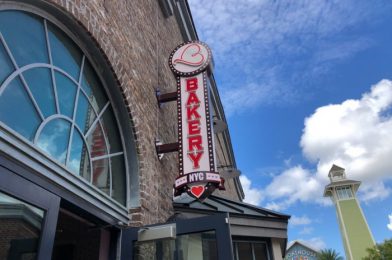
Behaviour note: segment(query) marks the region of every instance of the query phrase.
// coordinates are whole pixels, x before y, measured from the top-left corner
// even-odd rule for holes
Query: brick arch
[[[124,149],[127,151],[128,179],[127,191],[130,189],[130,182],[137,182],[137,185],[131,185],[134,189],[127,197],[135,200],[128,203],[127,207],[137,207],[140,205],[139,192],[139,175],[140,171],[139,158],[143,158],[144,152],[143,139],[143,132],[140,128],[140,121],[134,119],[141,117],[140,113],[136,108],[136,99],[131,93],[129,84],[133,81],[128,73],[129,69],[124,64],[123,58],[119,57],[116,50],[110,40],[100,37],[103,33],[102,28],[94,29],[93,21],[101,18],[87,19],[86,16],[91,15],[87,10],[81,7],[77,8],[73,2],[59,1],[40,1],[32,2],[27,0],[15,1],[15,5],[11,1],[3,7],[7,8],[23,10],[34,13],[47,19],[55,24],[76,42],[91,62],[105,86],[105,89],[113,105],[120,101],[122,105],[116,105],[115,108],[117,120],[120,121],[120,130],[124,138]],[[77,1],[81,6],[83,1]]]
[[[140,122],[135,118],[141,118],[140,112],[135,105],[137,101],[130,91],[132,79],[129,74],[130,68],[127,67],[125,58],[119,56],[114,43],[118,37],[110,37],[104,32],[105,28],[101,26],[99,21],[104,21],[105,17],[90,11],[87,5],[91,1],[66,1],[50,0],[52,6],[58,10],[66,19],[65,26],[76,30],[71,32],[73,36],[82,37],[82,39],[74,39],[90,58],[99,75],[106,84],[106,91],[114,104],[121,100],[123,107],[126,111],[128,121],[125,125],[121,125],[123,136],[132,135],[130,140],[124,139],[125,146],[134,146],[128,148],[128,176],[129,182],[126,188],[131,191],[128,207],[135,208],[139,207],[140,203],[139,194],[139,176],[141,172],[139,160],[145,156],[143,141],[143,132],[140,128]],[[122,111],[117,111],[116,116],[124,116]],[[124,126],[129,128],[128,134],[124,130]],[[60,23],[64,23],[63,18]],[[130,145],[129,141],[133,142]],[[132,185],[133,190],[130,189]],[[120,120],[126,120],[118,118]]]
[[[134,117],[139,116],[133,105],[136,101],[129,91],[129,84],[132,80],[128,73],[129,69],[118,55],[116,49],[110,40],[105,40],[102,36],[104,33],[97,24],[97,20],[102,19],[99,17],[94,17],[92,13],[88,11],[87,3],[84,1],[76,1],[79,5],[78,7],[75,2],[69,1],[70,2],[55,0],[50,0],[50,2],[54,3],[59,9],[63,11],[63,15],[71,19],[78,24],[70,25],[73,27],[77,26],[81,29],[77,33],[73,32],[73,34],[85,34],[88,38],[88,42],[93,43],[99,52],[91,53],[91,50],[86,49],[89,46],[85,46],[85,51],[89,54],[91,58],[95,61],[94,56],[98,54],[105,62],[107,67],[112,75],[116,86],[120,92],[125,106],[128,112],[129,119],[131,123],[136,146],[139,154],[140,148],[139,139],[140,131],[138,131],[138,122],[135,122]],[[85,19],[90,16],[92,18]]]
[[[178,169],[174,155],[165,156],[163,163],[159,162],[156,156],[154,140],[157,122],[159,120],[162,131],[161,135],[170,136],[163,142],[171,142],[175,140],[172,124],[176,124],[176,105],[173,109],[165,105],[164,109],[159,112],[154,89],[157,84],[148,72],[155,69],[148,66],[156,63],[157,55],[160,60],[160,85],[162,92],[170,92],[170,86],[176,87],[176,82],[167,63],[168,56],[174,47],[183,40],[175,19],[165,20],[164,33],[167,40],[160,42],[160,51],[156,52],[155,22],[142,16],[148,13],[162,17],[156,0],[135,1],[131,4],[127,0],[111,1],[81,1],[49,0],[50,5],[61,11],[72,23],[69,28],[78,27],[83,30],[77,34],[88,36],[81,41],[93,42],[115,79],[115,84],[120,91],[122,101],[125,105],[135,144],[135,153],[138,160],[138,186],[137,202],[131,205],[131,220],[135,225],[153,223],[159,218],[160,222],[165,221],[171,213],[167,209],[172,207],[171,201],[172,197],[171,191],[172,183],[177,174]],[[160,178],[159,183],[166,191],[156,191],[151,183],[156,178]],[[155,205],[151,205],[151,201],[157,201],[167,210],[161,211]],[[137,64],[130,60],[134,58],[138,60],[145,60],[144,64]],[[111,21],[110,16],[114,12],[119,15],[115,21]],[[136,6],[135,10],[131,10],[129,6]],[[141,8],[145,13],[137,13]],[[117,24],[116,21],[123,21],[123,24]]]

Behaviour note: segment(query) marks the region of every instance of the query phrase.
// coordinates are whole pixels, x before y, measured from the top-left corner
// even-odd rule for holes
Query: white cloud
[[[358,3],[354,1],[336,1],[330,2],[310,1],[275,2],[260,0],[238,2],[234,0],[217,0],[213,1],[203,0],[189,0],[191,8],[201,38],[213,45],[219,47],[216,51],[220,53],[227,53],[240,44],[242,48],[248,48],[258,50],[288,49],[294,52],[305,49],[304,43],[310,42],[316,37],[322,40],[347,28],[352,28],[362,22],[367,22],[374,14],[372,13],[375,8],[366,8],[372,5],[365,3]],[[301,35],[300,43],[294,46],[284,42],[284,38]]]
[[[340,104],[329,105],[318,108],[315,112],[306,119],[300,144],[305,157],[317,164],[317,168],[312,171],[299,165],[292,167],[273,177],[271,183],[258,192],[263,194],[266,202],[266,207],[275,210],[283,210],[297,202],[325,204],[331,204],[330,200],[323,198],[323,192],[325,185],[329,182],[328,173],[332,165],[336,164],[346,169],[347,178],[362,181],[359,191],[359,198],[366,202],[385,199],[391,194],[391,189],[385,185],[384,181],[392,178],[392,117],[391,111],[392,107],[392,81],[382,80],[371,88],[370,92],[365,94],[359,99],[346,100]],[[258,191],[253,188],[252,192],[256,193]]]
[[[388,197],[391,190],[383,185],[382,181],[391,178],[392,168],[392,135],[392,116],[388,114],[392,104],[392,81],[382,80],[371,88],[370,92],[363,95],[361,99],[355,100],[346,100],[340,104],[330,105],[318,108],[312,115],[305,120],[305,126],[301,140],[301,145],[304,155],[309,159],[318,162],[317,172],[315,178],[326,181],[328,170],[334,163],[345,168],[348,178],[364,181],[360,192],[362,197],[366,202],[372,199]]]
[[[322,238],[320,237],[312,237],[314,238],[306,239],[297,239],[302,242],[303,242],[308,245],[315,249],[320,250],[321,250],[326,248],[326,244]]]
[[[392,214],[391,214],[388,216],[389,220],[389,224],[387,224],[387,228],[391,231],[392,231]]]
[[[385,186],[385,185],[382,181],[370,182],[372,181],[367,181],[361,186],[360,190],[360,194],[359,198],[363,201],[367,203],[376,200],[382,200],[386,198],[390,195],[391,191],[391,189],[390,188]]]
[[[240,179],[245,195],[245,197],[244,202],[255,205],[259,205],[263,198],[263,194],[261,190],[253,187],[252,186],[251,180],[244,175],[242,175],[241,174]]]
[[[277,212],[284,210],[286,207],[287,209],[287,203],[283,202],[277,202],[271,201],[269,202],[265,205],[264,206],[265,208],[275,211],[279,211]]]
[[[310,235],[314,230],[314,228],[312,227],[304,227],[299,233],[299,235]]]
[[[241,106],[248,108],[289,102],[297,102],[318,86],[306,87],[304,82],[309,82],[309,78],[325,74],[335,63],[352,58],[356,54],[374,45],[370,36],[363,35],[363,24],[369,26],[377,22],[376,18],[392,9],[390,4],[350,0],[344,1],[286,1],[246,0],[240,2],[233,0],[190,0],[189,2],[200,38],[212,47],[216,63],[217,70],[226,71],[225,78],[219,85],[228,116],[246,111]],[[249,101],[246,94],[253,94]]]
[[[292,215],[289,221],[289,225],[290,224],[294,226],[299,225],[307,225],[311,224],[312,221],[308,217],[304,215],[305,216],[299,216],[301,217],[297,216],[293,215],[293,217]]]
[[[224,106],[226,115],[229,116],[233,115],[233,114],[242,112],[250,108],[256,107],[260,100],[264,100],[268,95],[268,87],[265,87],[254,84],[250,84],[241,88],[237,88],[227,91],[222,92],[222,99]]]
[[[284,210],[291,205],[297,202],[316,202],[325,205],[331,204],[329,200],[323,197],[322,193],[324,188],[323,183],[313,174],[309,170],[305,169],[301,166],[296,166],[286,170],[273,178],[271,182],[263,191],[266,197],[270,202],[265,205],[265,207],[278,211]]]
[[[364,50],[370,47],[374,44],[371,39],[357,39],[345,42],[337,44],[330,44],[326,46],[320,46],[320,50],[316,51],[314,56],[316,64],[321,63],[328,61],[347,60],[345,59],[351,58],[354,54]]]

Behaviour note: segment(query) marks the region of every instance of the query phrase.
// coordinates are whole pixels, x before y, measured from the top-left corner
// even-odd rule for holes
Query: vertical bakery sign
[[[207,86],[207,72],[210,68],[211,58],[211,51],[207,45],[198,41],[194,41],[180,44],[171,54],[169,60],[169,66],[177,78],[177,98],[178,120],[179,170],[179,176],[176,178],[174,186],[176,197],[186,191],[190,195],[202,201],[206,198],[217,188],[221,186],[221,178],[216,169],[212,126],[209,105],[209,90]]]

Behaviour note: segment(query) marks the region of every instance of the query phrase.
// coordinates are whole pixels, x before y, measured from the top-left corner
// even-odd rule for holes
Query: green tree
[[[317,259],[320,260],[343,260],[343,257],[339,255],[340,254],[333,249],[323,249],[325,250],[321,250],[319,254],[318,252]]]
[[[376,246],[367,249],[368,255],[368,256],[362,259],[367,260],[387,260],[392,259],[392,239],[388,239],[390,240],[386,240],[382,243],[376,245]]]

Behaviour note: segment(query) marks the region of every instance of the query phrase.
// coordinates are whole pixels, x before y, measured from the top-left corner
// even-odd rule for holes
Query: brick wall
[[[176,112],[175,104],[166,104],[162,109],[158,109],[155,93],[156,86],[161,86],[162,93],[175,90],[175,80],[167,64],[168,56],[172,49],[182,41],[178,26],[174,17],[164,18],[157,0],[130,1],[126,0],[74,1],[50,1],[72,15],[91,35],[108,60],[118,80],[124,99],[130,113],[136,142],[139,166],[140,194],[140,208],[130,210],[132,224],[136,225],[163,222],[171,215],[172,185],[177,172],[176,154],[165,155],[162,161],[158,161],[155,150],[154,139],[159,136],[164,142],[172,142],[176,140]]]
[[[130,209],[131,225],[149,224],[163,222],[172,214],[172,188],[174,180],[178,173],[177,153],[166,154],[161,162],[157,159],[154,142],[155,138],[159,137],[165,143],[176,142],[177,136],[176,103],[165,104],[162,108],[158,108],[155,94],[155,88],[159,85],[162,93],[174,91],[176,87],[175,79],[166,62],[170,53],[183,40],[175,17],[164,18],[157,0],[47,0],[52,4],[66,12],[89,32],[92,39],[102,51],[102,55],[106,58],[119,82],[119,88],[123,95],[124,101],[130,114],[130,123],[133,127],[137,153],[140,185],[140,207]]]
[[[0,259],[8,259],[9,250],[11,245],[11,241],[22,239],[36,239],[38,243],[40,231],[36,228],[32,226],[28,223],[21,219],[13,218],[0,218]]]

